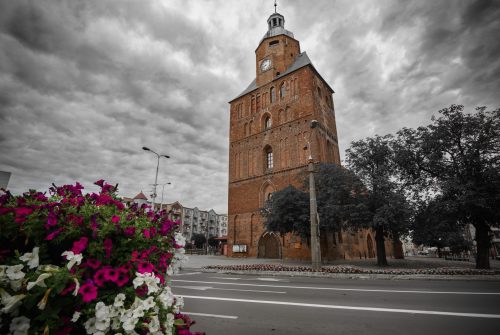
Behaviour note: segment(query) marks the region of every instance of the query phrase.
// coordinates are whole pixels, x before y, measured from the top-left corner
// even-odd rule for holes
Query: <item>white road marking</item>
[[[193,272],[191,273],[179,273],[174,275],[174,277],[180,276],[184,276],[191,275],[201,274],[203,272]]]
[[[234,280],[239,280],[242,278],[234,277],[211,277],[209,278],[219,279]]]
[[[233,289],[217,288],[205,286],[175,286],[175,288],[180,288],[196,290],[205,291],[210,289],[211,290],[235,291],[244,292],[248,292],[267,293],[286,294],[286,292],[282,291],[276,291],[256,290],[235,289]]]
[[[427,294],[445,294],[468,295],[500,295],[500,292],[483,292],[461,291],[435,291],[413,290],[398,290],[376,289],[359,289],[349,288],[327,287],[296,286],[286,285],[255,284],[243,283],[216,282],[206,281],[201,281],[179,280],[174,279],[173,282],[188,282],[192,283],[213,284],[229,285],[246,286],[261,287],[280,288],[301,289],[320,290],[343,291],[366,292],[374,292],[397,293],[404,293]]]
[[[467,317],[480,318],[489,318],[500,319],[500,315],[498,314],[465,313],[457,312],[445,312],[443,311],[400,309],[383,308],[371,307],[345,306],[341,305],[331,305],[319,304],[301,303],[278,301],[257,300],[245,299],[225,298],[215,297],[193,296],[186,295],[182,295],[183,298],[224,301],[241,302],[263,304],[269,304],[293,306],[333,309],[382,312],[399,313],[414,314],[433,315],[450,316]]]
[[[280,282],[288,282],[290,281],[285,279],[269,278],[255,278],[258,280],[263,281],[278,282],[282,281]]]
[[[199,316],[203,316],[219,318],[234,319],[238,319],[238,316],[221,315],[215,314],[198,313],[192,312],[188,312],[182,311],[183,314],[194,315]]]

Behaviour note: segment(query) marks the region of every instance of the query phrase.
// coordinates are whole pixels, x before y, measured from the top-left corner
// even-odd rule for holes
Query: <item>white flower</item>
[[[96,318],[94,317],[90,318],[84,323],[85,328],[87,332],[87,334],[94,334],[96,331],[95,322],[96,324]]]
[[[152,316],[149,323],[148,324],[148,328],[151,333],[154,333],[159,331],[160,329],[160,322],[158,316],[154,315],[156,316]]]
[[[148,288],[148,294],[151,294],[159,291],[160,288],[159,288],[158,284],[160,283],[160,279],[155,276],[151,273],[147,273],[139,274],[141,273],[136,273],[136,278],[134,278],[133,282],[134,288],[140,287],[144,284],[146,284]]]
[[[148,310],[154,308],[155,306],[154,298],[152,297],[148,297],[148,298],[144,300],[142,305],[144,310]]]
[[[144,309],[141,307],[136,308],[133,312],[132,317],[136,319],[140,318],[144,316]]]
[[[26,296],[23,294],[12,296],[6,291],[4,289],[0,288],[1,303],[5,306],[0,311],[2,313],[6,313],[15,312],[20,304],[21,304],[21,300]]]
[[[9,267],[6,265],[0,265],[0,279],[4,277],[6,277],[6,269]]]
[[[78,292],[80,288],[80,284],[78,280],[76,279],[78,278],[73,278],[73,280],[75,283],[75,288],[72,294],[73,296],[77,296]]]
[[[20,290],[22,286],[23,280],[21,279],[17,280],[14,280],[10,281],[10,286],[12,290],[16,292]]]
[[[134,330],[138,319],[131,317],[122,322],[122,326],[125,331],[130,332]]]
[[[71,322],[75,322],[79,320],[78,319],[80,318],[81,313],[77,311],[75,311],[72,317]]]
[[[168,313],[164,325],[165,331],[165,335],[171,335],[174,333],[172,332],[173,328],[175,319],[174,314],[170,313]]]
[[[186,242],[186,238],[181,233],[177,232],[175,234],[175,240],[177,245],[183,247],[184,247]]]
[[[160,301],[164,308],[168,309],[173,304],[174,300],[174,296],[171,291],[170,287],[167,286],[163,291],[158,297],[159,301]]]
[[[126,298],[126,297],[123,293],[119,293],[115,298],[113,306],[118,307],[122,307],[124,305],[124,301]]]
[[[32,269],[35,268],[39,266],[39,247],[34,247],[31,253],[26,253],[22,256],[19,257],[20,260],[24,262],[27,262],[27,264],[31,270]]]
[[[19,265],[9,266],[6,271],[7,277],[11,280],[18,280],[24,278],[25,274],[25,273],[21,271],[23,269],[24,265],[22,264],[17,264]]]
[[[95,323],[95,328],[100,331],[104,332],[107,331],[110,325],[110,319],[108,318],[104,319],[97,319]]]
[[[66,251],[62,253],[62,256],[65,256],[68,262],[67,267],[69,271],[75,264],[80,265],[83,257],[82,256],[81,254],[74,254],[73,251]]]
[[[34,286],[47,287],[44,281],[46,279],[52,276],[52,274],[48,273],[43,273],[33,282],[28,282],[27,286],[27,290],[31,290]]]
[[[20,316],[20,317],[13,318],[10,325],[10,331],[15,335],[23,335],[28,334],[28,331],[30,327],[30,319],[24,316]]]
[[[95,311],[96,319],[99,320],[109,319],[110,308],[107,306],[102,302],[98,302],[95,307]]]
[[[174,309],[175,313],[180,313],[180,309],[184,306],[184,302],[183,297],[178,296],[174,298],[176,299],[175,300]]]

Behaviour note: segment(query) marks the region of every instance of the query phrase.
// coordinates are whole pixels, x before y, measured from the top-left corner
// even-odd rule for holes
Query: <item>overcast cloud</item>
[[[255,49],[267,28],[266,19],[274,10],[272,0],[247,1],[206,1],[168,0],[88,1],[0,0],[0,170],[13,172],[9,185],[14,194],[33,188],[44,190],[53,182],[57,184],[81,182],[90,190],[96,190],[92,183],[101,178],[120,185],[120,195],[132,197],[142,190],[149,196],[157,159],[140,148],[146,146],[172,157],[160,163],[159,183],[172,182],[165,190],[165,202],[179,200],[184,206],[227,212],[229,101],[241,92],[255,77]],[[373,135],[394,132],[404,126],[413,127],[429,123],[431,115],[451,104],[464,104],[470,112],[476,106],[500,107],[500,1],[382,1],[278,0],[278,11],[285,16],[285,27],[293,32],[317,69],[334,89],[338,132],[342,156],[351,141]]]

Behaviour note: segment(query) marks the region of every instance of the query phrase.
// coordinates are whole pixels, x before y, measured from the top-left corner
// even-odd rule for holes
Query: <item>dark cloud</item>
[[[0,170],[12,171],[11,187],[15,193],[31,188],[45,189],[53,182],[59,184],[80,181],[94,190],[93,181],[103,178],[119,185],[123,195],[133,196],[141,190],[150,195],[157,159],[140,148],[146,146],[170,155],[172,159],[160,161],[159,182],[173,182],[165,190],[165,201],[181,201],[185,206],[227,211],[227,194],[229,101],[241,92],[255,76],[254,51],[267,28],[266,19],[275,8],[267,1],[158,1],[81,1],[18,0],[0,2]],[[338,132],[342,154],[351,141],[375,134],[393,132],[404,126],[412,127],[428,123],[432,114],[452,103],[464,103],[470,111],[476,105],[498,106],[500,86],[500,3],[496,1],[371,1],[323,0],[313,2],[291,0],[278,5],[278,10],[286,17],[286,28],[292,31],[321,74],[334,89]]]

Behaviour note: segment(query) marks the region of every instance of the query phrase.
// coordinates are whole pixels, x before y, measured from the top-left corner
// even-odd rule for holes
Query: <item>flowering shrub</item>
[[[16,197],[7,192],[0,195],[0,334],[27,334],[191,334],[189,328],[193,322],[180,312],[183,305],[182,298],[174,296],[169,285],[169,279],[183,261],[185,240],[181,234],[176,232],[178,224],[169,220],[163,213],[154,213],[145,205],[126,208],[115,194],[117,188],[101,180],[95,183],[101,187],[100,193],[83,194],[80,183],[50,188],[50,198],[39,192],[31,191]]]

